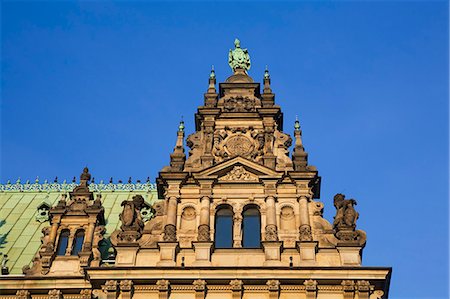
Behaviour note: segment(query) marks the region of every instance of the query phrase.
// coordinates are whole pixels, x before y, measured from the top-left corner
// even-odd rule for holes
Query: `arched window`
[[[73,243],[72,251],[72,255],[78,255],[78,254],[82,249],[83,244],[84,240],[84,230],[78,230],[75,235],[75,237]]]
[[[67,249],[70,232],[68,229],[63,229],[60,234],[59,239],[57,250],[57,255],[62,256],[64,256],[66,252]]]
[[[215,248],[233,248],[233,213],[232,208],[228,205],[223,205],[218,208],[216,213],[215,220]]]
[[[242,246],[245,248],[257,248],[261,247],[261,238],[260,234],[261,230],[261,224],[260,213],[258,207],[254,205],[249,205],[244,208],[242,215],[243,219],[242,225],[243,225],[242,231],[243,233],[242,240],[243,238]]]

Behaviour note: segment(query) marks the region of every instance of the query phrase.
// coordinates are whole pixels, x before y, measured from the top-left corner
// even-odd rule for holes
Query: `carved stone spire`
[[[297,171],[306,170],[307,164],[307,159],[308,155],[305,151],[303,146],[301,136],[302,138],[302,133],[298,119],[296,119],[294,126],[294,133],[295,143],[293,152],[292,156],[292,160],[294,165],[294,170]]]
[[[266,64],[266,68],[264,74],[264,87],[263,92],[264,94],[268,93],[271,94],[272,92],[272,90],[270,86],[270,76],[269,71],[267,66]]]
[[[212,64],[211,71],[209,77],[209,85],[207,91],[204,95],[205,106],[208,107],[215,107],[217,104],[218,95],[216,89],[216,76],[215,74],[214,67]]]
[[[183,141],[184,139],[184,128],[185,128],[183,119],[181,120],[178,128],[176,145],[175,145],[173,153],[170,156],[170,165],[169,169],[164,169],[164,171],[182,171],[184,167],[184,165],[186,158]]]
[[[215,88],[216,81],[216,77],[214,69],[214,65],[212,65],[210,74],[209,79],[208,93],[216,93],[216,86]]]

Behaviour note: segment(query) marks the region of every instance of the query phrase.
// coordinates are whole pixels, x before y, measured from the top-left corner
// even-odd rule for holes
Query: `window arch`
[[[234,213],[230,205],[222,205],[218,207],[215,218],[215,248],[233,248],[233,217]]]
[[[84,240],[84,236],[85,234],[84,230],[81,229],[76,231],[75,237],[73,241],[72,252],[71,254],[74,255],[78,255],[78,254],[82,249],[83,244]]]
[[[247,205],[244,209],[242,214],[243,218],[242,225],[242,246],[245,248],[261,248],[261,219],[259,210],[258,206],[254,205]]]
[[[67,229],[63,229],[60,234],[59,239],[57,250],[57,255],[62,256],[64,256],[66,253],[67,248],[70,234],[70,231]]]

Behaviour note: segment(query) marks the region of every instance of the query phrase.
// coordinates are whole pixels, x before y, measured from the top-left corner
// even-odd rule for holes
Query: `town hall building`
[[[292,129],[284,127],[282,109],[276,104],[268,70],[264,73],[262,86],[249,76],[250,62],[249,52],[236,40],[234,49],[229,52],[228,61],[232,71],[230,76],[217,86],[215,74],[212,69],[203,102],[195,115],[195,131],[186,137],[183,121],[179,126],[169,165],[161,169],[155,182],[94,182],[91,174],[96,170],[85,168],[76,182],[9,182],[0,186],[0,250],[3,254],[0,281],[0,299],[176,299],[180,298],[203,299],[299,298],[377,299],[388,298],[391,267],[362,267],[362,254],[366,241],[366,233],[357,227],[356,201],[338,193],[333,198],[335,217],[331,222],[323,217],[324,204],[320,200],[321,179],[317,169],[308,163],[308,155],[302,142],[302,132],[298,119],[294,124],[292,137],[288,132]]]

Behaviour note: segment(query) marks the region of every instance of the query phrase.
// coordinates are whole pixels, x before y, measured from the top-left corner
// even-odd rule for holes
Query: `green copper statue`
[[[237,68],[238,69],[243,69],[245,72],[250,69],[251,64],[250,63],[250,58],[247,49],[242,49],[240,46],[240,41],[237,39],[235,39],[235,49],[233,50],[230,49],[229,54],[229,59],[228,61],[230,66],[235,73]]]

